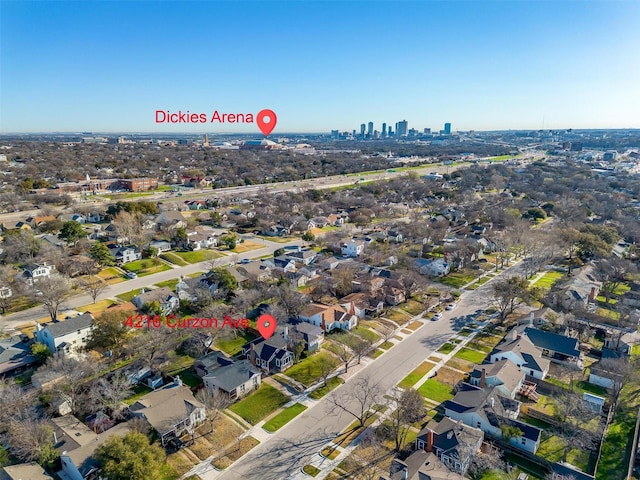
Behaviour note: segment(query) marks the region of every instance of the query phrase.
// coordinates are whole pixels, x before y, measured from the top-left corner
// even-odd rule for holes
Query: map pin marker
[[[269,339],[275,331],[276,327],[276,319],[272,315],[266,314],[262,314],[257,320],[257,328],[259,332],[265,339]]]
[[[267,136],[272,132],[276,125],[277,121],[277,116],[272,110],[268,109],[262,109],[257,115],[256,120],[259,128],[264,135]]]

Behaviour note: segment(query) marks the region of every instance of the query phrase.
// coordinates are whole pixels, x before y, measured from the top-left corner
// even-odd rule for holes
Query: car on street
[[[454,303],[450,303],[452,304],[447,305],[445,309],[448,311],[449,311],[453,310],[456,306],[456,304]]]
[[[439,313],[436,313],[436,314],[432,316],[431,321],[437,321],[441,319],[442,317],[443,316]]]
[[[134,279],[137,278],[137,274],[134,272],[127,272],[126,275],[126,277],[130,279]]]

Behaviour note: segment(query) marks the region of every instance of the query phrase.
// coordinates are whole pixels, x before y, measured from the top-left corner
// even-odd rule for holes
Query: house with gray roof
[[[203,356],[196,359],[194,363],[194,368],[196,372],[201,378],[222,367],[233,364],[233,360],[228,357],[223,351],[213,351]]]
[[[460,421],[456,422],[445,416],[439,421],[431,420],[418,434],[416,441],[416,449],[435,453],[439,460],[452,471],[464,475],[467,470],[474,455],[480,450],[484,437],[482,430],[467,425]]]
[[[380,476],[380,480],[465,480],[465,477],[448,469],[437,457],[434,453],[421,450],[417,450],[404,460],[395,457],[391,463],[388,476]]]
[[[274,373],[283,372],[294,364],[294,355],[290,349],[290,340],[283,334],[284,330],[281,326],[274,335],[266,340],[261,336],[244,345],[242,349],[242,354],[254,365],[262,369],[268,373]]]
[[[36,329],[35,336],[38,342],[45,344],[52,353],[70,353],[75,352],[85,347],[93,328],[94,317],[89,313],[85,313],[62,321],[57,321],[45,324],[44,326],[36,322]]]
[[[133,298],[132,302],[139,310],[143,310],[148,305],[156,301],[159,303],[162,315],[168,315],[175,311],[179,308],[179,298],[169,287],[162,287],[141,293]]]
[[[0,339],[0,378],[16,375],[24,371],[37,361],[36,357],[31,354],[30,343],[26,335],[16,335]]]
[[[582,353],[579,349],[579,341],[575,338],[573,338],[551,332],[530,327],[526,327],[523,332],[536,347],[542,351],[542,356],[549,357],[552,361],[565,362],[570,362],[582,369]]]
[[[219,391],[227,395],[229,399],[234,400],[244,397],[254,390],[258,388],[261,382],[262,372],[260,369],[251,364],[250,360],[241,360],[241,361],[225,366],[216,369],[207,375],[203,377],[204,384],[206,388],[213,392]]]
[[[526,375],[523,370],[509,360],[505,359],[491,364],[484,364],[476,366],[470,375],[470,383],[475,386],[483,387],[495,387],[500,394],[506,397],[514,399],[524,384]]]
[[[31,463],[14,465],[6,466],[0,469],[0,480],[53,480],[53,477],[49,476],[41,466],[34,462]]]
[[[544,379],[549,371],[550,360],[543,357],[542,352],[531,341],[527,335],[522,335],[514,328],[511,333],[507,335],[506,339],[495,347],[489,355],[489,362],[492,363],[507,359],[523,370],[526,374],[539,379]]]
[[[520,402],[500,395],[495,387],[483,389],[464,382],[458,385],[458,391],[453,399],[444,402],[445,415],[455,421],[459,420],[468,425],[481,430],[490,436],[507,441],[503,438],[502,427],[511,426],[518,428],[523,434],[509,438],[508,442],[515,447],[534,454],[540,445],[541,437],[541,429],[517,420],[520,409]]]

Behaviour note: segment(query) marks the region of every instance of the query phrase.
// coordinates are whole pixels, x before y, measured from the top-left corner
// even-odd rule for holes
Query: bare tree
[[[568,453],[575,448],[583,450],[593,450],[597,445],[600,440],[602,431],[600,424],[595,428],[587,425],[591,422],[597,420],[598,414],[579,394],[567,393],[560,396],[554,403],[554,416],[558,421],[560,433],[563,440],[563,455],[562,460],[566,461]]]
[[[163,325],[160,328],[150,327],[143,330],[132,337],[128,344],[128,349],[132,355],[139,355],[142,363],[153,371],[157,371],[168,359],[168,352],[181,340],[176,337],[176,333]]]
[[[504,321],[508,315],[514,312],[517,307],[528,297],[528,281],[521,277],[516,276],[492,283],[493,301],[500,314],[500,320]]]
[[[359,336],[355,334],[343,334],[338,341],[345,343],[351,350],[355,356],[357,360],[357,364],[360,364],[362,357],[369,353],[372,349],[373,344],[371,340]]]
[[[43,278],[37,281],[33,286],[30,294],[33,300],[40,302],[44,305],[50,316],[51,320],[56,321],[58,311],[63,302],[67,299],[71,291],[71,287],[67,278],[61,275],[54,274],[48,277]]]
[[[358,422],[361,427],[364,426],[368,419],[372,417],[375,413],[372,409],[375,404],[379,402],[382,396],[382,391],[379,385],[372,380],[370,376],[366,375],[359,378],[348,386],[351,388],[343,389],[339,392],[335,391],[330,395],[329,400],[331,408],[331,412],[342,411],[352,415]]]
[[[398,271],[397,283],[404,295],[406,300],[408,300],[416,293],[425,287],[427,283],[424,277],[415,271],[406,269]]]
[[[346,374],[351,361],[355,358],[355,354],[349,346],[345,343],[342,342],[346,340],[344,338],[340,342],[340,337],[336,338],[335,349],[331,351],[333,351],[343,364],[345,369]]]
[[[207,388],[203,388],[197,392],[196,399],[205,405],[206,412],[206,416],[210,426],[210,432],[214,432],[214,423],[220,416],[223,410],[229,406],[232,403],[228,395],[218,389],[213,392]]]
[[[377,480],[381,478],[381,474],[387,474],[382,470],[383,462],[392,455],[392,451],[385,447],[380,438],[374,431],[367,431],[352,454],[352,458],[357,462],[357,470],[350,473],[355,480]]]
[[[11,421],[8,430],[8,437],[11,453],[24,462],[36,462],[44,466],[48,466],[57,458],[58,454],[54,447],[53,427],[45,420],[39,419],[26,419],[22,421]]]
[[[323,386],[327,387],[327,383],[329,375],[335,370],[336,364],[329,359],[329,357],[323,355],[323,356],[318,357],[318,363],[317,363],[320,374],[323,380]]]
[[[50,390],[56,396],[66,401],[74,414],[76,414],[86,408],[84,400],[87,389],[87,380],[96,372],[97,366],[95,363],[85,360],[77,360],[69,357],[61,356],[55,356],[49,358],[41,370],[52,372],[60,375],[61,379],[54,383]]]
[[[79,287],[84,291],[91,296],[94,305],[99,295],[104,292],[108,285],[106,282],[99,277],[94,275],[90,275],[87,279],[83,279],[78,282]]]
[[[11,420],[21,422],[30,419],[37,418],[38,414],[37,410],[38,400],[35,389],[25,390],[19,385],[10,380],[0,380],[0,405],[3,405],[0,409],[0,425],[8,425]]]
[[[89,391],[89,398],[95,402],[100,409],[107,408],[109,409],[113,418],[122,418],[122,406],[124,401],[130,394],[133,387],[124,375],[115,373],[108,379],[104,377],[99,379]]]
[[[629,260],[618,257],[611,257],[611,258],[599,260],[593,272],[597,279],[602,282],[602,286],[601,291],[604,295],[606,303],[609,303],[616,290],[626,279],[629,274],[635,272],[636,268]]]
[[[403,446],[410,428],[411,424],[421,420],[426,414],[426,410],[424,400],[418,391],[413,389],[409,389],[401,392],[395,392],[394,397],[396,408],[389,417],[389,436],[395,441],[395,451],[399,451]]]

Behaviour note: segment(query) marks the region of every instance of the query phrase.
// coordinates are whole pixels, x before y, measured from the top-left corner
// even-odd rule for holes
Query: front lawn
[[[256,338],[256,336],[246,331],[243,332],[241,334],[240,331],[236,337],[220,339],[215,340],[215,347],[231,356],[233,356],[241,352],[243,346],[247,343]]]
[[[549,271],[545,273],[545,274],[532,284],[532,286],[540,287],[549,290],[556,282],[564,277],[564,273],[556,271]]]
[[[101,270],[97,275],[97,276],[106,281],[110,285],[119,283],[125,281],[125,277],[114,267],[108,267]]]
[[[370,341],[374,343],[380,338],[377,334],[370,330],[362,326],[359,326],[354,329],[354,333],[365,339]]]
[[[166,281],[160,282],[155,284],[155,286],[162,288],[163,287],[167,287],[169,288],[173,291],[179,280],[180,279],[172,279]]]
[[[437,351],[441,353],[447,354],[451,352],[455,347],[455,345],[451,343],[447,342],[448,343],[443,344]]]
[[[286,371],[286,375],[301,383],[307,387],[322,379],[322,363],[325,362],[329,365],[331,371],[337,367],[340,363],[339,360],[329,353],[325,351],[320,351],[301,361]]]
[[[222,257],[220,253],[210,250],[198,250],[196,251],[173,252],[176,256],[189,264],[197,263],[211,260]]]
[[[398,385],[400,387],[404,389],[408,389],[412,387],[434,367],[433,363],[425,361],[405,377]]]
[[[473,350],[469,349],[465,347],[463,347],[453,356],[476,364],[480,364],[486,357],[486,353]]]
[[[263,382],[258,390],[252,393],[245,398],[230,406],[229,409],[254,426],[264,418],[281,407],[289,401],[288,397],[275,388]]]
[[[136,273],[139,277],[145,276],[164,271],[172,269],[172,268],[162,262],[156,265],[154,265],[152,260],[145,259],[143,260],[139,260],[125,264],[123,265],[123,269],[127,270],[127,271]]]
[[[450,399],[454,396],[450,385],[445,384],[433,379],[428,379],[425,383],[418,388],[418,392],[424,397],[435,401],[439,403],[443,402]]]
[[[477,278],[478,272],[468,269],[463,269],[463,270],[455,272],[449,274],[444,277],[437,279],[437,281],[446,285],[456,288],[460,288],[470,282]]]
[[[278,414],[266,422],[263,426],[265,430],[272,433],[276,431],[286,424],[298,415],[307,409],[307,407],[299,403],[295,403],[293,406],[288,407]]]
[[[245,241],[236,245],[235,249],[231,250],[232,252],[237,254],[244,253],[248,251],[260,249],[265,247],[265,245],[260,243],[245,240]]]
[[[140,289],[135,289],[115,296],[118,298],[125,301],[126,302],[130,302],[134,297],[140,293]]]
[[[318,400],[323,397],[331,391],[341,385],[344,381],[339,377],[333,377],[327,381],[327,386],[322,386],[316,389],[308,395],[310,399]]]
[[[168,252],[161,254],[159,257],[169,262],[179,266],[186,266],[189,264],[188,263],[174,253],[172,252]]]

